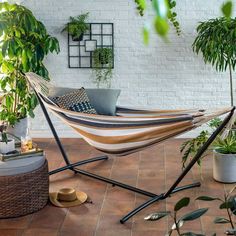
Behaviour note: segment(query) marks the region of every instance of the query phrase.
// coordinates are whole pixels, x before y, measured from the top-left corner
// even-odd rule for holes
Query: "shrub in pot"
[[[15,140],[13,139],[9,139],[7,135],[6,128],[7,130],[7,126],[5,124],[1,124],[0,127],[1,138],[0,141],[0,153],[3,153],[4,154],[15,150]]]
[[[224,139],[219,137],[213,144],[214,149],[213,154],[214,152],[213,159],[213,176],[215,180],[226,183],[231,183],[236,182],[236,135],[232,133],[231,133]]]
[[[5,121],[9,126],[13,126],[22,119],[26,118],[28,116],[34,117],[33,111],[37,104],[37,99],[28,86],[24,73],[31,71],[36,73],[49,80],[48,70],[46,68],[43,63],[44,57],[50,52],[55,52],[59,53],[59,44],[57,39],[49,35],[43,23],[37,20],[29,9],[23,6],[15,4],[10,4],[6,2],[0,4],[0,35],[1,39],[0,46],[0,73],[3,75],[0,79],[0,89],[3,93],[2,97],[0,113],[0,120]]]
[[[89,28],[88,24],[85,22],[87,19],[89,15],[88,11],[87,13],[79,15],[80,16],[74,17],[70,17],[70,20],[63,29],[62,32],[66,31],[67,32],[72,36],[73,41],[82,41],[83,39],[83,35]]]
[[[93,70],[95,78],[94,82],[95,82],[98,88],[99,88],[101,84],[105,84],[108,88],[111,86],[112,70],[113,64],[113,50],[110,48],[98,48],[93,51]]]

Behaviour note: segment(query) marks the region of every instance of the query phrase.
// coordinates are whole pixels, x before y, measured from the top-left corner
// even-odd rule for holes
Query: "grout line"
[[[164,190],[166,193],[167,189],[167,180],[166,182],[167,177],[167,173],[166,168],[167,168],[166,161],[166,145],[163,145],[163,157],[164,161],[163,159],[164,163],[164,173],[165,179],[164,177],[165,190]],[[169,217],[170,216],[166,217],[166,232],[168,232],[169,225],[170,221],[169,223]],[[167,211],[167,201],[165,198],[164,202],[165,200],[165,211]]]
[[[106,200],[106,196],[108,191],[109,185],[107,182],[106,187],[106,188],[103,199],[101,206],[101,208],[99,212],[98,217],[97,223],[95,229],[94,236],[98,235],[97,234],[97,231],[99,227],[100,223],[101,214]],[[110,170],[109,178],[111,178],[112,172],[114,165],[115,159],[116,158],[112,157],[113,160],[111,169]]]
[[[138,187],[140,172],[140,166],[142,154],[141,156],[142,151],[138,152],[139,157],[138,166],[137,175],[136,180],[135,187]],[[133,235],[133,231],[135,220],[133,216],[132,219],[131,232],[131,236]],[[137,194],[139,193],[135,193],[134,202],[134,209],[136,204],[137,198]]]

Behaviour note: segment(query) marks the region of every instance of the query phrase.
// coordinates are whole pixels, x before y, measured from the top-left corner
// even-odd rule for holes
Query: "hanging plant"
[[[71,35],[73,40],[76,41],[82,41],[83,39],[83,34],[89,29],[89,25],[85,22],[87,19],[89,15],[88,11],[87,13],[79,15],[80,16],[74,17],[70,17],[70,20],[66,25],[62,31],[62,32],[66,31]]]
[[[0,79],[0,89],[3,94],[0,112],[0,120],[8,122],[7,124],[13,125],[18,121],[28,116],[34,117],[33,111],[37,104],[36,96],[29,89],[24,73],[31,71],[36,73],[49,80],[48,71],[44,65],[43,62],[44,57],[50,52],[55,52],[59,53],[59,44],[57,39],[48,34],[44,25],[34,17],[31,11],[25,7],[20,5],[5,3],[0,3],[0,35],[1,39],[0,44],[0,72],[2,75]]]
[[[93,69],[95,76],[95,82],[98,88],[102,82],[105,85],[110,88],[112,75],[113,59],[113,50],[110,48],[98,48],[93,51]]]

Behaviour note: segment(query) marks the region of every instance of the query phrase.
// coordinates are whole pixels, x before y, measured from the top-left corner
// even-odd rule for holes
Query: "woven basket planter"
[[[16,217],[26,215],[37,211],[41,209],[46,205],[48,200],[49,187],[48,164],[46,160],[44,165],[37,169],[31,172],[10,176],[0,176],[0,218],[5,218]]]

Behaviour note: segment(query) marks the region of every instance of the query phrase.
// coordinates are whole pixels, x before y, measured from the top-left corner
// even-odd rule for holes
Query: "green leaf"
[[[9,45],[9,41],[7,40],[3,43],[2,48],[2,54],[4,58],[7,54],[8,47]]]
[[[221,200],[219,198],[207,196],[201,196],[197,198],[195,199],[197,200],[208,201]]]
[[[182,208],[188,206],[190,202],[190,198],[189,197],[185,197],[183,198],[177,202],[174,208],[174,211],[178,211]]]
[[[208,208],[203,208],[196,210],[186,214],[180,218],[182,219],[180,220],[187,221],[191,221],[196,219],[200,217],[208,211]]]
[[[232,1],[227,1],[225,4],[224,2],[221,8],[222,12],[225,17],[230,17],[232,14]]]
[[[155,27],[156,32],[161,36],[163,37],[166,36],[169,30],[169,26],[167,20],[162,18],[158,16],[156,16],[154,25]]]
[[[35,116],[32,110],[29,110],[28,113],[31,118],[34,118]]]
[[[170,213],[169,211],[164,212],[166,211],[162,212],[159,212],[153,213],[145,217],[144,219],[148,221],[155,221],[160,219],[171,214]]]
[[[217,217],[214,219],[214,223],[218,224],[222,224],[229,223],[231,222],[227,219],[222,217]]]
[[[218,207],[221,209],[228,209],[233,207],[234,206],[232,202],[231,201],[227,201],[223,203]]]
[[[143,27],[143,40],[145,45],[148,45],[149,43],[149,31],[147,27]]]

